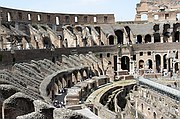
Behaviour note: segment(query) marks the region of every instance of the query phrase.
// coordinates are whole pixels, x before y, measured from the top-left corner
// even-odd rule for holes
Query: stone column
[[[132,75],[134,71],[134,66],[132,57],[130,57],[130,74]]]
[[[163,56],[161,56],[161,66],[160,64],[161,68],[160,70],[161,72],[162,73],[164,68],[163,65],[164,63]]]
[[[153,71],[156,72],[156,63],[155,52],[153,55]]]
[[[117,57],[117,71],[121,71],[122,70],[121,67],[121,57]]]
[[[151,35],[151,43],[154,43],[154,37],[155,36]]]
[[[163,35],[160,35],[160,42],[163,43]]]

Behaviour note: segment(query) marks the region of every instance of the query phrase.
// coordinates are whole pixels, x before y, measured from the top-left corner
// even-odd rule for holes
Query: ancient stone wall
[[[2,18],[2,22],[8,22],[6,21],[17,22],[33,23],[44,24],[48,24],[57,25],[72,24],[70,25],[77,24],[102,24],[115,23],[115,19],[113,14],[72,14],[54,13],[46,13],[40,12],[28,11],[13,9],[1,7]]]

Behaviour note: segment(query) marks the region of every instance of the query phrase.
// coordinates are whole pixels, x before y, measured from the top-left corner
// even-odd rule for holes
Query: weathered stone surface
[[[75,112],[71,110],[65,109],[61,108],[63,109],[57,109],[59,108],[55,109],[53,115],[54,115],[54,119],[89,119],[89,118]]]

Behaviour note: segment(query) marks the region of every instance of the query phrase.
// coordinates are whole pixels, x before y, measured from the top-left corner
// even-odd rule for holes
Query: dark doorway
[[[117,37],[117,44],[123,44],[123,32],[121,30],[117,30],[116,32],[115,30],[115,34]]]
[[[149,34],[145,36],[145,43],[150,43],[151,41],[151,34],[150,36]]]
[[[160,34],[159,33],[155,33],[154,36],[154,43],[159,42],[160,42]]]
[[[163,66],[164,64],[163,68],[166,69],[167,69],[167,58],[166,60],[167,55],[166,53],[163,57]]]
[[[156,69],[158,73],[161,71],[161,66],[160,68],[161,64],[161,56],[160,55],[156,55],[155,57],[156,61]]]
[[[129,64],[130,60],[128,56],[123,56],[121,59],[121,66],[122,70],[128,70],[129,72]]]
[[[142,42],[142,36],[141,35],[137,35],[137,44],[141,44]]]
[[[176,31],[174,35],[174,41],[172,42],[179,42],[179,34],[180,32],[178,31]]]
[[[148,61],[148,69],[152,69],[152,64],[153,66],[152,61],[150,58]]]
[[[114,71],[117,71],[117,56],[114,56]]]
[[[109,38],[109,45],[114,45],[114,36],[110,35]]]

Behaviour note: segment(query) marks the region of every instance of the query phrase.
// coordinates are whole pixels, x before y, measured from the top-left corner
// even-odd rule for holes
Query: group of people
[[[64,102],[58,101],[59,100],[54,100],[53,105],[57,108],[64,108],[65,106]]]

